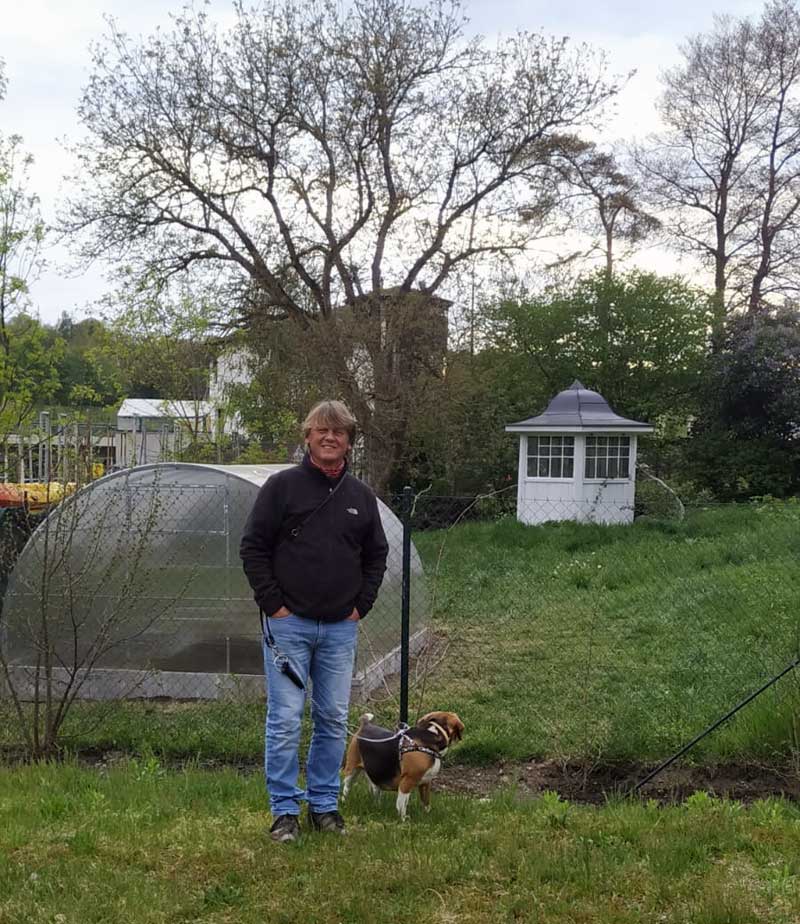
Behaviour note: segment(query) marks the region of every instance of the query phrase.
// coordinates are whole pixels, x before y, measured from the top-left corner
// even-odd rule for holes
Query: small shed
[[[209,432],[213,430],[214,416],[214,407],[207,401],[184,401],[168,399],[134,398],[125,398],[117,412],[117,430],[141,431],[145,427],[153,433],[163,427],[173,428],[178,423],[187,423],[195,431]]]
[[[217,421],[216,409],[209,402],[151,398],[125,398],[117,412],[116,430],[113,434],[113,453],[106,453],[115,466],[130,466],[163,462],[177,457],[186,443],[214,438]]]
[[[214,699],[234,694],[247,697],[263,697],[263,667],[258,609],[242,569],[238,549],[244,525],[262,484],[286,465],[217,465],[161,463],[124,470],[97,480],[55,508],[34,533],[16,562],[9,584],[0,631],[17,690],[24,693],[35,680],[34,665],[41,661],[43,627],[54,648],[58,683],[80,685],[80,695],[91,700],[131,696]],[[389,507],[379,501],[380,514],[390,548],[387,571],[374,609],[359,627],[359,645],[354,680],[354,697],[362,695],[399,669],[403,526]],[[412,544],[411,649],[416,652],[426,639],[426,600],[421,561]]]
[[[615,413],[604,397],[576,380],[570,387],[554,396],[542,414],[505,426],[506,431],[520,434],[518,474],[517,517],[519,521],[530,524],[556,520],[609,523],[630,523],[633,519],[638,435],[654,430],[649,424],[624,418]]]

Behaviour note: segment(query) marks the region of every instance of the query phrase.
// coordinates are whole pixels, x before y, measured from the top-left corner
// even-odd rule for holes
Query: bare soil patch
[[[530,760],[515,762],[502,762],[484,767],[449,766],[444,768],[436,782],[437,790],[481,796],[486,796],[508,786],[514,787],[519,795],[533,797],[545,791],[556,791],[562,798],[575,802],[599,804],[616,795],[628,794],[653,768],[646,765],[627,763],[607,765]],[[793,766],[777,767],[743,763],[709,766],[675,766],[668,768],[639,790],[638,798],[654,799],[663,804],[679,803],[692,793],[704,790],[712,796],[748,802],[772,796],[781,796],[800,802],[800,772]]]

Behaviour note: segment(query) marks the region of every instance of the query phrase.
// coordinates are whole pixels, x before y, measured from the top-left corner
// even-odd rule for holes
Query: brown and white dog
[[[465,725],[454,712],[437,711],[426,714],[412,727],[401,733],[395,733],[372,723],[374,716],[369,713],[362,714],[357,731],[350,740],[345,760],[342,799],[346,798],[355,778],[362,769],[366,775],[371,789],[376,796],[383,790],[397,791],[396,807],[401,819],[405,821],[408,802],[412,791],[417,787],[425,811],[430,811],[430,784],[440,771],[442,757],[452,742],[461,740]]]

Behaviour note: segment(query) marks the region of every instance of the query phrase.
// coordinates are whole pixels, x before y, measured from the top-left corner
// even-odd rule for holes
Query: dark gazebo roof
[[[542,414],[506,426],[506,432],[528,432],[541,429],[552,430],[585,430],[589,431],[609,429],[642,432],[652,432],[653,427],[649,424],[624,418],[614,412],[605,399],[597,392],[586,388],[577,379],[569,388],[557,394],[550,402]]]

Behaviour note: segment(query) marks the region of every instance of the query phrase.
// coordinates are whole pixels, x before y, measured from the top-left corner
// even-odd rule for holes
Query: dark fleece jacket
[[[301,464],[272,475],[261,488],[244,529],[240,549],[243,566],[257,602],[268,616],[284,606],[297,615],[324,621],[337,621],[348,617],[355,606],[363,619],[374,603],[385,571],[388,549],[375,496],[369,487],[346,471],[335,482],[313,465],[307,455]],[[316,512],[311,515],[335,489],[335,494]],[[293,537],[290,531],[299,526],[301,531]]]

